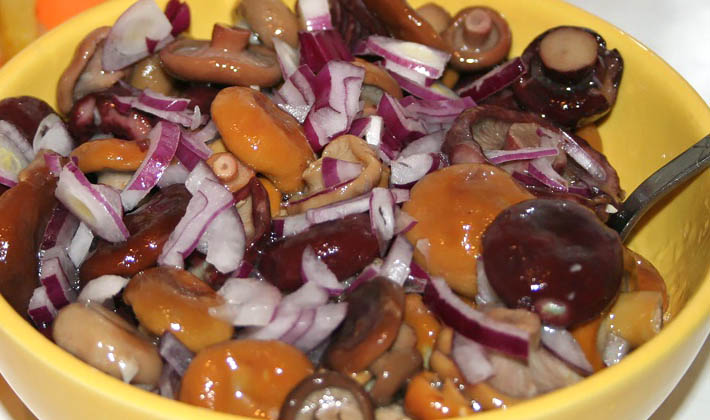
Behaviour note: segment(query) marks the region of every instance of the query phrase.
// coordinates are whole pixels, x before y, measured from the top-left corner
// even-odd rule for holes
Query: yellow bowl
[[[706,171],[652,212],[632,239],[629,246],[651,260],[668,282],[676,317],[657,337],[632,354],[619,365],[605,370],[576,385],[515,406],[505,411],[495,411],[474,416],[481,420],[526,419],[577,420],[605,418],[626,419],[646,419],[670,392],[696,355],[710,327],[710,172]],[[662,60],[626,34],[601,20],[561,1],[477,0],[476,4],[490,4],[506,16],[513,30],[513,54],[518,54],[533,37],[550,27],[562,24],[588,26],[603,35],[611,48],[618,48],[624,57],[625,68],[617,105],[601,126],[604,152],[618,170],[624,190],[631,191],[649,174],[710,131],[710,110],[688,84]],[[48,341],[0,298],[0,370],[16,392],[39,418],[60,420],[91,419],[193,419],[214,420],[236,418],[172,401],[127,385],[84,364]],[[0,98],[18,95],[34,95],[55,104],[55,87],[60,73],[69,61],[75,46],[91,28],[112,23],[131,1],[114,0],[75,18],[44,36],[0,70]],[[235,0],[188,1],[192,6],[192,35],[208,38],[214,21],[232,22]],[[471,3],[461,0],[440,0],[449,10],[455,11]]]

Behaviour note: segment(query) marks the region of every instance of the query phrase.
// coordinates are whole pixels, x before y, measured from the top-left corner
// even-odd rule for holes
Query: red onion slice
[[[55,152],[62,156],[68,156],[74,148],[74,141],[67,129],[65,124],[57,114],[50,113],[39,124],[33,140],[33,151],[36,155],[41,149],[50,150]]]
[[[375,260],[362,270],[360,274],[350,283],[345,292],[349,293],[356,289],[362,284],[367,282],[380,275],[382,267],[383,262],[378,257]]]
[[[559,130],[558,134],[543,128],[537,129],[540,137],[546,136],[552,138],[561,137],[563,141],[556,143],[562,145],[563,150],[579,164],[584,169],[597,180],[603,181],[607,178],[607,174],[604,168],[594,159],[578,144],[576,140],[563,130]]]
[[[311,225],[306,216],[306,212],[300,214],[283,218],[274,218],[272,221],[272,231],[277,239],[283,238],[295,235],[308,229]]]
[[[468,97],[460,98],[450,98],[429,100],[423,99],[419,100],[412,96],[408,96],[403,98],[399,101],[408,115],[415,116],[425,122],[431,124],[446,124],[453,123],[460,113],[467,109],[475,106],[475,102]]]
[[[318,307],[315,311],[313,323],[310,328],[293,343],[294,346],[305,352],[312,350],[324,341],[341,323],[344,319],[347,313],[347,303],[340,303],[328,304]]]
[[[385,259],[381,271],[381,275],[402,286],[410,273],[410,266],[413,256],[414,248],[403,235],[398,235],[395,239]]]
[[[484,151],[486,158],[492,163],[497,165],[503,163],[512,161],[537,159],[537,158],[554,156],[558,155],[559,151],[556,147],[528,147],[526,148],[522,148],[511,150],[490,150]]]
[[[76,300],[76,292],[72,286],[77,279],[76,276],[75,268],[64,250],[56,247],[46,252],[40,259],[39,270],[40,283],[45,287],[47,295],[55,308],[59,309]]]
[[[410,230],[417,224],[417,220],[413,218],[410,214],[400,209],[399,207],[395,206],[395,218],[394,235],[398,235],[407,233]]]
[[[485,348],[478,343],[456,332],[453,339],[452,358],[461,372],[468,384],[473,385],[484,381],[494,375],[495,371],[493,366],[487,358]]]
[[[359,163],[336,159],[328,157],[322,157],[322,174],[325,187],[328,188],[348,182],[358,177],[363,172],[363,166]]]
[[[277,93],[277,105],[282,109],[290,114],[302,124],[307,116],[312,106],[315,102],[315,81],[316,77],[308,66],[302,65],[293,71],[293,72],[279,89]]]
[[[206,261],[211,264],[220,272],[225,274],[230,273],[238,269],[245,253],[246,247],[246,236],[243,224],[236,207],[229,207],[218,214],[210,224],[200,240],[205,242],[206,251]]]
[[[384,128],[384,119],[378,115],[371,115],[371,116],[360,118],[353,121],[349,133],[364,139],[369,145],[376,147],[380,145],[382,139]]]
[[[381,116],[388,131],[392,133],[397,140],[407,143],[425,135],[427,131],[423,123],[419,120],[410,116],[397,100],[388,94],[384,93],[377,108],[377,114]]]
[[[104,195],[99,187],[91,184],[75,163],[70,161],[65,165],[60,174],[55,194],[58,200],[97,235],[110,242],[118,242],[125,241],[130,234],[122,219],[122,212],[111,204],[112,198]]]
[[[333,29],[330,12],[329,2],[326,0],[300,0],[298,3],[298,9],[299,15],[304,24],[306,31],[311,32],[316,31],[329,30]]]
[[[279,340],[289,344],[292,344],[307,332],[312,326],[315,320],[316,309],[303,309],[300,313],[296,321],[293,325],[292,328],[279,338]]]
[[[299,67],[300,55],[299,50],[292,47],[289,44],[277,37],[273,37],[272,39],[277,57],[279,61],[282,74],[284,80],[288,80],[297,69]]]
[[[134,98],[127,98],[118,98],[117,100],[122,103],[128,103],[133,108],[155,116],[163,120],[177,124],[190,129],[196,129],[203,124],[207,123],[207,116],[202,115],[199,106],[195,106],[192,110],[188,108],[182,111],[167,111],[150,106],[140,102]]]
[[[345,288],[344,284],[340,283],[335,275],[325,263],[319,259],[312,247],[309,244],[304,250],[302,255],[301,276],[305,282],[314,282],[324,289],[332,296],[339,296]]]
[[[67,249],[79,225],[79,221],[67,208],[58,203],[53,209],[43,235],[42,241],[39,248],[40,252],[46,251],[57,246],[62,249]]]
[[[483,259],[479,257],[476,260],[477,275],[476,279],[477,287],[477,294],[475,297],[476,304],[480,306],[487,305],[502,305],[501,301],[491,285],[486,274]]]
[[[40,286],[34,290],[29,302],[28,310],[28,314],[37,327],[42,328],[49,326],[57,315],[57,309],[54,307],[47,294],[44,286]]]
[[[567,180],[560,175],[552,166],[552,158],[547,157],[543,158],[537,158],[529,162],[527,170],[528,174],[538,181],[554,190],[561,191],[567,191],[568,187]]]
[[[314,209],[310,209],[306,211],[306,219],[312,224],[316,224],[334,220],[340,219],[348,215],[367,212],[369,208],[369,200],[370,194],[368,193],[351,199],[342,201]]]
[[[450,57],[448,53],[420,44],[377,35],[371,35],[366,42],[367,49],[372,53],[380,56],[391,62],[420,73],[430,78],[437,79],[441,77]]]
[[[185,182],[185,186],[191,194],[195,195],[204,181],[209,180],[219,184],[219,181],[214,173],[210,167],[204,162],[200,162],[190,172]]]
[[[15,150],[21,154],[28,163],[34,159],[35,154],[29,140],[24,137],[14,124],[4,120],[0,120],[0,143],[4,149]]]
[[[139,102],[153,108],[165,111],[176,111],[174,112],[184,111],[188,106],[191,100],[186,98],[173,97],[167,96],[148,89],[143,90],[138,98]]]
[[[434,277],[427,285],[424,296],[424,303],[445,322],[457,332],[485,346],[512,356],[526,359],[529,353],[530,335],[529,333],[514,326],[491,319],[483,313],[473,308],[460,299],[450,288],[443,278]]]
[[[398,64],[392,61],[388,60],[383,60],[382,68],[383,67],[390,72],[389,73],[393,75],[396,74],[403,78],[420,86],[431,86],[436,79],[430,78],[423,74],[417,71]]]
[[[388,189],[377,187],[370,192],[369,209],[370,221],[371,229],[377,238],[379,245],[380,255],[385,255],[389,241],[394,237],[395,225],[395,201],[393,195]]]
[[[45,164],[53,176],[58,177],[60,173],[65,161],[62,156],[56,153],[52,152],[44,152],[44,158]]]
[[[484,75],[470,83],[458,89],[456,93],[461,96],[469,97],[477,103],[496,93],[510,85],[514,82],[527,71],[523,61],[519,56],[494,68]]]
[[[209,314],[239,327],[248,326],[264,326],[270,323],[282,298],[280,291],[274,286],[267,282],[251,278],[233,278],[227,280],[217,293],[225,299],[224,305],[209,308]]]
[[[402,89],[419,98],[426,100],[438,100],[459,99],[459,96],[447,87],[439,82],[434,82],[431,86],[427,86],[418,83],[405,77],[401,76],[395,72],[390,72],[391,76],[395,79]]]
[[[631,349],[630,343],[621,337],[610,332],[607,337],[606,342],[602,351],[602,359],[606,366],[612,366],[617,364],[628,354]]]
[[[446,130],[440,130],[415,140],[410,143],[400,152],[399,157],[404,158],[417,154],[437,153],[437,154],[441,152],[441,148],[445,140]]]
[[[392,185],[407,188],[413,186],[416,182],[427,174],[445,166],[445,162],[439,153],[426,153],[424,154],[414,154],[403,158],[401,157],[391,162],[391,174],[390,181]]]
[[[19,172],[23,169],[28,166],[33,157],[28,157],[18,145],[21,144],[28,146],[28,143],[15,127],[6,121],[0,121],[0,183],[9,187],[17,185]],[[29,153],[33,153],[31,148],[28,148]]]
[[[158,181],[157,187],[161,188],[165,188],[171,185],[178,184],[184,184],[189,176],[190,172],[187,168],[178,162],[170,164],[165,171]]]
[[[186,371],[194,355],[175,335],[168,331],[160,337],[159,353],[178,375],[182,376]]]
[[[397,204],[400,204],[405,202],[409,200],[410,196],[410,192],[408,189],[396,188],[390,188],[390,191],[393,195]]]
[[[103,304],[121,292],[129,282],[128,278],[115,275],[103,275],[88,282],[83,288],[78,296],[77,301],[86,303],[93,302]]]
[[[312,32],[299,31],[300,55],[300,64],[306,64],[315,73],[319,73],[328,62],[340,60],[340,61],[349,62],[353,61],[353,57],[345,43],[340,33],[334,30],[325,30]]]
[[[75,266],[78,267],[82,264],[88,255],[90,249],[94,238],[94,235],[90,228],[84,223],[80,223],[73,238],[72,239],[68,251],[68,255]]]
[[[197,191],[189,201],[185,214],[169,237],[158,259],[159,265],[168,265],[183,268],[185,259],[195,248],[208,226],[216,217],[221,212],[234,205],[234,199],[231,193],[219,183],[208,179],[203,179]]]
[[[132,210],[150,191],[155,186],[175,155],[181,136],[181,131],[177,125],[167,122],[161,121],[153,128],[149,134],[150,146],[142,163],[121,194],[123,205],[126,210]]]
[[[182,132],[180,135],[180,140],[175,152],[175,156],[180,164],[188,170],[192,170],[200,161],[208,159],[213,153],[211,149],[203,142],[201,142],[189,133]]]
[[[594,368],[588,360],[580,345],[571,333],[566,328],[557,328],[545,325],[541,331],[541,341],[544,346],[559,358],[569,364],[581,371],[586,375],[590,375],[594,372]]]
[[[165,14],[171,23],[173,28],[171,32],[171,36],[176,36],[190,27],[190,10],[188,4],[177,0],[170,0],[166,6]]]
[[[107,71],[117,71],[150,55],[146,39],[161,41],[171,36],[174,27],[154,0],[138,0],[121,15],[114,24],[105,41],[102,59],[103,68]]]

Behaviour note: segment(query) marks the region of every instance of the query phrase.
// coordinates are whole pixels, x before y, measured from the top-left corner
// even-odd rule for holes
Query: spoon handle
[[[668,163],[659,169],[636,188],[633,192],[623,203],[618,212],[611,215],[608,221],[607,225],[618,232],[624,242],[637,223],[642,217],[654,204],[694,175],[698,174],[710,166],[710,134],[709,134]]]

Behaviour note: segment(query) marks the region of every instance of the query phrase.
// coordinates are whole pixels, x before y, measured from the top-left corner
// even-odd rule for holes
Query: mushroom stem
[[[207,162],[211,167],[218,179],[224,183],[227,183],[236,179],[239,173],[239,165],[235,156],[228,152],[223,152],[221,153],[217,153],[210,157]]]
[[[464,20],[463,30],[463,36],[467,45],[476,47],[484,45],[488,40],[493,29],[493,23],[489,14],[485,11],[481,9],[474,9],[469,13],[467,14]]]
[[[232,28],[219,24],[215,24],[213,29],[212,38],[210,44],[212,48],[220,48],[227,52],[240,52],[246,49],[248,45],[251,33],[249,30],[241,28]]]
[[[540,58],[545,70],[545,74],[554,79],[564,81],[579,81],[591,71],[597,60],[598,44],[595,36],[581,28],[565,27],[553,31],[546,35],[540,43]]]

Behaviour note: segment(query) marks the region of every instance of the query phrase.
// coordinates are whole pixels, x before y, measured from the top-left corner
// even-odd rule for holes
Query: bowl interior
[[[512,56],[519,54],[531,39],[549,27],[565,24],[591,27],[606,39],[608,47],[619,49],[624,59],[625,68],[617,105],[600,126],[604,152],[619,173],[623,188],[629,193],[647,176],[710,131],[710,110],[688,84],[658,57],[620,30],[574,7],[556,0],[521,2],[517,0],[479,0],[475,4],[486,4],[499,10],[508,20],[513,32]],[[608,369],[577,385],[516,406],[506,412],[492,412],[475,418],[541,418],[553,407],[566,407],[603,392],[604,387],[652,366],[661,356],[707,325],[710,282],[710,172],[706,171],[662,203],[648,215],[628,245],[653,262],[667,281],[676,318],[658,337],[633,354],[621,365]],[[95,389],[104,398],[126,401],[120,404],[135,406],[147,418],[233,418],[176,403],[125,385],[81,363],[46,340],[0,299],[0,337],[34,356],[75,384]],[[110,25],[132,1],[114,0],[75,18],[44,36],[0,70],[0,98],[19,95],[35,95],[55,105],[55,88],[60,74],[71,58],[74,48],[88,31],[100,25]],[[188,0],[192,7],[192,35],[208,39],[213,22],[233,23],[234,19],[234,0],[210,0],[208,6],[198,0]],[[11,383],[23,373],[0,355],[0,367]],[[462,0],[439,0],[452,13],[471,3]],[[646,402],[648,415],[662,400]],[[669,392],[674,383],[662,385],[661,398]],[[686,367],[697,350],[688,352]],[[22,389],[18,389],[23,399],[32,400]],[[48,413],[44,407],[37,407],[38,412]],[[425,2],[420,0],[412,0],[414,6]]]

